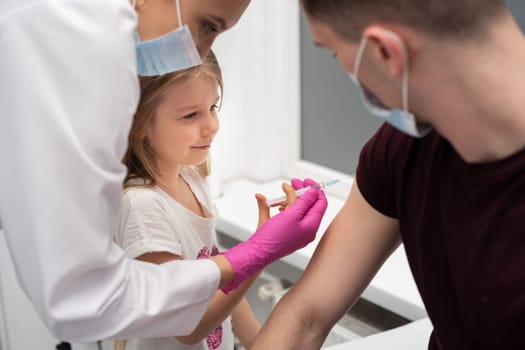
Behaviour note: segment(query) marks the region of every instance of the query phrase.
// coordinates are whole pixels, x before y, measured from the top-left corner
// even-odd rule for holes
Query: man
[[[125,171],[121,161],[125,151],[127,136],[139,95],[137,74],[158,75],[190,67],[199,63],[206,54],[217,35],[234,25],[249,4],[249,0],[142,0],[131,6],[129,0],[5,0],[0,5],[0,77],[0,105],[3,113],[0,129],[0,157],[3,165],[0,177],[0,228],[3,228],[19,281],[45,323],[56,336],[65,340],[87,341],[108,338],[157,337],[189,334],[198,323],[218,287],[230,291],[269,263],[305,245],[313,239],[326,206],[325,196],[318,191],[310,191],[287,210],[271,219],[247,241],[209,260],[172,262],[158,265],[126,259],[122,251],[111,240],[119,218],[119,203]]]
[[[525,237],[522,222],[525,215],[525,64],[525,40],[503,0],[301,0],[316,44],[332,51],[362,90],[365,107],[387,121],[362,149],[353,188],[344,206],[329,227],[301,279],[277,306],[251,349],[318,349],[332,327],[360,295],[382,263],[402,240],[416,282],[434,327],[428,349],[525,349]]]

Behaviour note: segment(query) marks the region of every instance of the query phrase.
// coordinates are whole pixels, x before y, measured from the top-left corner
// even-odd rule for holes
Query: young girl
[[[148,262],[160,264],[179,259],[205,259],[218,253],[215,229],[216,214],[204,179],[210,173],[209,162],[209,150],[219,127],[217,112],[222,92],[222,81],[220,69],[214,55],[210,52],[204,63],[197,67],[157,77],[141,77],[141,98],[130,133],[129,146],[124,162],[128,169],[124,193],[121,203],[121,221],[115,239],[131,257]],[[134,339],[116,342],[116,348],[166,350],[185,349],[234,350],[234,333],[245,347],[249,347],[260,327],[244,296],[255,277],[227,295],[218,291],[196,329],[188,336],[151,339]],[[269,217],[263,196],[259,195],[260,225]]]

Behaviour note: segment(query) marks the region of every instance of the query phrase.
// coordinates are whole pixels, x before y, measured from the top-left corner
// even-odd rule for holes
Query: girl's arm
[[[246,298],[243,298],[234,310],[232,314],[232,319],[233,331],[242,344],[246,349],[250,348],[250,347],[261,327],[254,314],[252,309],[249,304]]]
[[[238,288],[226,295],[222,291],[218,291],[197,327],[192,333],[186,336],[178,336],[177,339],[187,345],[193,345],[199,343],[230,315],[231,315],[243,298],[257,277],[258,275],[250,278],[241,284]],[[256,332],[251,339],[252,342],[256,334]]]
[[[235,308],[243,298],[255,280],[258,276],[258,273],[241,284],[238,288],[226,295],[222,291],[218,291],[215,295],[202,318],[199,322],[197,326],[191,334],[184,336],[175,337],[181,342],[187,345],[194,345],[205,339],[205,337],[209,334],[231,314]],[[144,254],[136,258],[139,260],[146,261],[151,263],[160,264],[175,260],[180,260],[182,257],[166,252],[156,252]]]
[[[193,345],[199,343],[230,315],[234,309],[241,301],[259,274],[256,274],[246,280],[237,288],[226,295],[221,291],[217,291],[204,315],[197,326],[191,334],[184,336],[175,337],[181,342],[187,345]],[[165,252],[146,253],[136,259],[159,264],[178,259],[181,259],[181,257]],[[270,217],[269,209],[266,203],[266,199],[263,195],[257,194],[256,196],[259,212],[258,228],[266,222]],[[295,200],[294,188],[287,184],[283,184],[283,188],[288,197],[290,203]],[[240,338],[244,345],[244,340],[249,340],[250,344],[260,326],[257,324],[255,333],[252,334],[252,326],[250,326],[250,331],[246,333],[247,336],[242,335],[245,339]],[[247,315],[243,311],[242,314]]]

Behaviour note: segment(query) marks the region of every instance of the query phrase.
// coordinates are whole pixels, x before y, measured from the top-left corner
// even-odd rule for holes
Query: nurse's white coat
[[[44,321],[56,336],[65,340],[88,341],[111,337],[156,337],[186,334],[194,328],[217,289],[219,281],[219,271],[215,264],[207,260],[174,262],[159,266],[127,259],[111,239],[117,224],[121,186],[126,170],[120,162],[126,146],[131,119],[138,101],[138,90],[133,34],[137,20],[135,12],[126,0],[1,0],[0,5],[0,224],[4,230],[20,284],[31,300]]]

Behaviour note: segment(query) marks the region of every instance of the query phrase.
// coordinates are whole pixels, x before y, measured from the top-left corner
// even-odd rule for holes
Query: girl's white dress
[[[115,240],[124,250],[129,257],[135,258],[146,253],[155,252],[167,252],[180,256],[184,259],[205,259],[218,253],[215,225],[216,221],[216,210],[210,199],[209,191],[206,181],[190,169],[185,169],[180,173],[188,184],[204,210],[207,217],[197,215],[176,201],[160,188],[156,186],[152,188],[130,188],[123,195],[121,202],[121,213],[118,231],[115,236]],[[174,337],[146,339],[128,339],[127,350],[234,350],[234,339],[230,317],[229,317],[201,342],[193,346],[184,345]],[[155,299],[155,294],[150,297]]]

